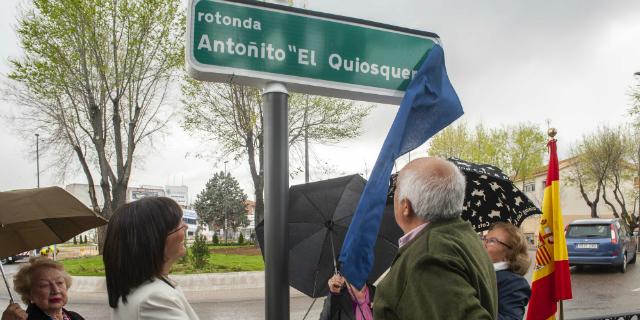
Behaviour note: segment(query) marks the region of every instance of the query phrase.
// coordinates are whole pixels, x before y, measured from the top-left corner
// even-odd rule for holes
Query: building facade
[[[157,186],[143,185],[138,187],[128,187],[126,193],[126,202],[130,202],[147,197],[169,197],[178,203],[183,209],[183,221],[188,225],[187,234],[187,238],[192,240],[195,235],[198,225],[198,216],[195,210],[193,210],[189,207],[188,186]],[[88,207],[91,208],[92,206],[89,196],[89,184],[69,184],[64,189],[75,197]],[[95,186],[97,202],[99,207],[104,207],[104,199],[101,191],[100,186]],[[211,239],[212,235],[207,226],[201,226],[202,233],[207,239]],[[87,236],[95,241],[95,228],[82,234]]]
[[[591,209],[587,204],[580,192],[578,185],[569,181],[570,172],[575,169],[577,159],[575,157],[559,161],[560,185],[560,202],[563,219],[565,226],[575,220],[591,218]],[[537,170],[525,180],[521,179],[515,179],[514,184],[520,189],[541,209],[547,175],[547,167],[545,166]],[[625,195],[629,195],[626,199],[626,208],[630,214],[634,209],[634,189],[638,187],[637,178],[622,182],[621,189]],[[538,215],[527,218],[522,224],[521,229],[528,239],[535,239],[535,234],[537,234],[541,216]],[[597,209],[597,213],[600,218],[614,218],[613,212],[610,207],[606,205],[601,194]],[[618,207],[612,192],[607,189],[607,199]],[[594,194],[590,190],[586,190],[590,200],[593,200]]]

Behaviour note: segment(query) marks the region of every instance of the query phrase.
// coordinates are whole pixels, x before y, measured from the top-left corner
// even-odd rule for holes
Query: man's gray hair
[[[452,218],[459,217],[462,211],[465,194],[465,188],[466,184],[464,175],[460,171],[453,163],[447,161],[445,165],[449,167],[451,174],[440,175],[429,172],[421,172],[414,169],[410,169],[402,172],[398,177],[398,201],[405,199],[410,201],[413,210],[417,216],[426,221],[434,221]]]

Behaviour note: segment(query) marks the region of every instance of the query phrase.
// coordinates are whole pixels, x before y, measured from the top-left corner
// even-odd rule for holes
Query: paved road
[[[594,316],[639,311],[640,307],[637,302],[640,297],[640,265],[629,265],[627,273],[623,274],[608,268],[587,268],[580,271],[572,270],[572,279],[573,299],[565,302],[565,319],[577,319]],[[202,319],[264,319],[264,304],[263,289],[242,289],[223,292],[187,292],[187,297],[196,311]],[[109,320],[109,311],[105,294],[75,294],[71,293],[69,309],[77,311],[86,316],[87,319],[104,320]],[[291,298],[291,320],[303,319],[305,313],[311,304],[312,299],[300,296]],[[322,307],[322,299],[318,299],[311,311],[307,319],[317,319]],[[7,302],[6,290],[2,288],[0,292],[0,306],[5,306]],[[9,274],[15,273],[17,265],[7,265],[4,270]],[[531,272],[526,277],[531,280]]]
[[[22,264],[22,261],[18,261],[20,262],[13,264],[3,265],[4,270],[8,277],[14,274],[18,269],[20,265],[21,262]]]
[[[566,318],[570,319],[600,315],[634,312],[640,313],[640,305],[638,301],[640,297],[640,265],[633,264],[628,266],[627,272],[623,274],[608,268],[586,268],[580,271],[572,270],[572,283],[573,299],[565,302],[564,306]]]
[[[185,292],[187,298],[201,319],[213,319],[217,320],[236,319],[244,319],[248,320],[259,319],[264,319],[264,289],[239,289],[213,292]],[[87,319],[96,320],[110,320],[106,293],[83,293],[70,291],[68,309],[78,312]],[[290,300],[290,319],[295,320],[302,319],[311,306],[307,319],[318,319],[322,308],[323,298],[317,299],[312,307],[313,299],[303,296],[292,296]],[[0,308],[4,309],[8,302],[8,297],[3,281],[0,288]],[[19,267],[20,263],[10,265],[5,265],[4,270],[10,280]],[[19,300],[19,296],[14,293],[14,299]]]
[[[246,299],[242,299],[227,301],[218,300],[216,301],[206,301],[191,294],[189,300],[192,306],[201,319],[229,320],[234,319],[253,320],[264,319],[264,298],[256,298],[250,296],[255,296],[255,291]],[[96,320],[109,320],[110,311],[105,294],[84,294],[81,296],[71,294],[69,299],[72,303],[67,304],[68,309],[78,312],[87,319]],[[290,320],[297,320],[302,319],[314,300],[307,297],[298,297],[290,298]],[[323,298],[317,300],[311,309],[306,319],[318,319],[322,308]],[[3,308],[8,304],[8,299],[0,294],[0,305]]]
[[[222,320],[231,319],[256,320],[265,318],[264,311],[264,300],[234,301],[202,302],[191,302],[192,306],[201,319],[218,319]],[[74,303],[68,305],[68,309],[78,312],[87,319],[98,320],[109,320],[109,308],[106,302],[92,303]],[[312,299],[305,297],[292,297],[290,303],[291,314],[290,319],[295,320],[303,319],[304,315],[311,304]],[[310,320],[314,320],[318,319],[322,306],[322,299],[318,299],[307,317]],[[0,298],[0,304],[5,304]]]
[[[640,306],[637,302],[640,295],[640,265],[630,264],[628,267],[627,272],[623,274],[611,268],[601,267],[589,267],[579,271],[572,267],[571,271],[573,299],[564,302],[565,319],[576,319],[587,318],[602,315],[609,315],[633,312],[640,312]],[[526,277],[531,282],[532,269],[531,267]],[[530,251],[530,256],[534,259],[534,251]]]

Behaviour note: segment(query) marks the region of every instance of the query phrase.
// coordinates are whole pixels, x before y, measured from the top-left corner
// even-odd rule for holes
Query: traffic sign
[[[282,82],[294,91],[367,101],[398,104],[409,82],[415,74],[427,53],[440,40],[436,34],[357,19],[333,15],[268,3],[251,1],[191,0],[188,9],[188,32],[186,50],[187,69],[191,76],[200,80],[236,83],[263,86],[269,82]]]

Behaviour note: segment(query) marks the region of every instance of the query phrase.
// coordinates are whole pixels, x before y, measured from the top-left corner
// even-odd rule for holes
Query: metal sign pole
[[[288,172],[288,91],[283,83],[270,83],[263,89],[264,135],[264,171],[265,217],[264,222],[265,256],[265,306],[266,320],[289,320],[288,251],[288,246],[287,242],[288,232],[287,224],[288,220]]]

